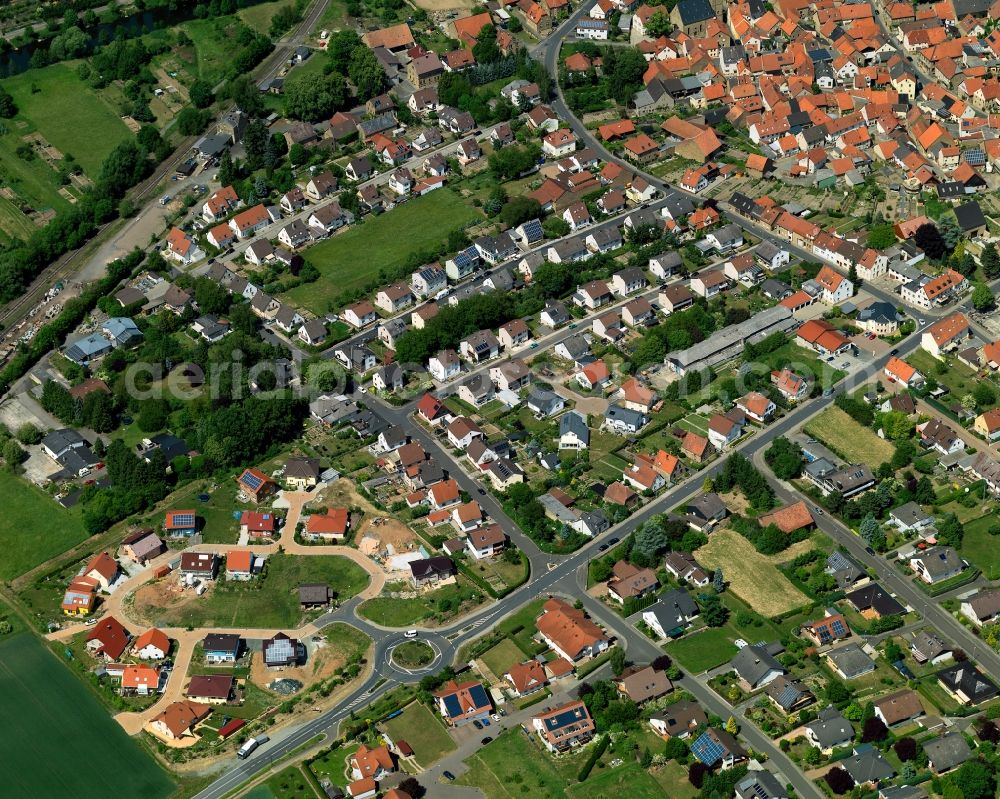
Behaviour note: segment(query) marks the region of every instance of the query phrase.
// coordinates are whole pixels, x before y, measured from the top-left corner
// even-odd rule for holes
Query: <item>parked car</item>
[[[483,725],[481,721],[477,719],[474,719],[472,723],[475,728],[479,730],[483,729]]]

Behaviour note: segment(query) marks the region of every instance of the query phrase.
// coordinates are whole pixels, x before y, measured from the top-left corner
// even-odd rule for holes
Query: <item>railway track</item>
[[[120,220],[116,219],[99,227],[94,236],[83,246],[65,254],[38,274],[21,296],[4,306],[0,311],[0,328],[6,331],[19,325],[57,282],[69,280],[86,259],[95,242],[99,242]],[[315,25],[328,5],[329,0],[317,0],[293,32],[275,44],[274,49],[254,71],[255,80],[273,77],[287,59],[288,52],[298,45]],[[192,146],[198,137],[192,136],[184,139],[170,157],[158,165],[153,174],[130,192],[129,197],[137,205],[155,192],[156,188],[174,172],[178,166],[189,156]],[[229,106],[219,114],[216,121],[232,111],[236,106]]]

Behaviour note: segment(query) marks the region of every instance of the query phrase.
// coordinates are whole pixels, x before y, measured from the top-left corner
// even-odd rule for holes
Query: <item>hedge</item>
[[[610,741],[609,736],[603,734],[595,745],[588,759],[581,769],[578,775],[578,782],[584,782],[587,778],[600,757],[605,751]]]

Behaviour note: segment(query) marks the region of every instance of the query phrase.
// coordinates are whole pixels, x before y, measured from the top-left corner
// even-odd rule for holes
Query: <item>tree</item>
[[[329,117],[347,104],[349,97],[345,81],[341,76],[335,74],[305,73],[293,72],[284,85],[285,113],[289,118],[310,122],[316,122]]]
[[[177,127],[180,134],[184,136],[192,136],[200,134],[205,128],[208,123],[209,116],[207,111],[200,111],[192,107],[186,107],[177,115]]]
[[[854,786],[854,781],[846,770],[838,766],[829,770],[824,776],[825,781],[833,793],[838,795],[842,795],[850,791]]]
[[[217,178],[223,186],[231,185],[238,177],[236,168],[228,149],[221,156],[219,168],[217,174]]]
[[[765,452],[765,461],[779,479],[788,480],[796,478],[800,475],[803,462],[803,455],[801,447],[797,444],[784,437],[777,437]]]
[[[917,755],[917,745],[915,739],[911,737],[904,737],[898,739],[893,746],[894,751],[899,759],[904,762],[914,760]]]
[[[26,422],[19,427],[15,434],[17,441],[24,445],[34,445],[40,443],[43,437],[42,431],[30,422]]]
[[[886,437],[891,441],[899,441],[910,438],[912,436],[914,424],[907,415],[900,411],[889,411],[882,415],[881,420],[881,427]]]
[[[976,735],[983,741],[994,743],[1000,742],[1000,729],[994,721],[987,719],[983,719],[976,728]]]
[[[544,220],[543,225],[543,230],[546,237],[550,239],[561,238],[569,234],[570,230],[569,224],[562,218],[557,216],[552,216]]]
[[[725,583],[722,568],[716,568],[713,575],[713,588],[716,593],[722,593],[725,589]]]
[[[630,48],[610,48],[605,52],[604,59],[603,72],[606,77],[608,94],[619,103],[624,104],[628,103],[636,91],[642,87],[642,79],[648,65],[643,55],[636,49]]]
[[[893,225],[886,223],[874,225],[869,228],[869,233],[867,239],[867,246],[879,250],[883,250],[888,248],[896,242],[896,237]]]
[[[842,682],[832,677],[828,682],[825,691],[826,698],[830,703],[839,705],[850,701],[852,694],[851,690]]]
[[[263,166],[267,146],[270,136],[264,123],[258,119],[254,119],[249,124],[243,138],[243,142],[248,166],[252,169],[257,169]]]
[[[540,148],[535,144],[529,145],[504,147],[494,151],[488,159],[489,168],[498,179],[502,181],[514,179],[524,172],[533,168],[541,154]]]
[[[859,532],[862,538],[873,548],[880,551],[886,546],[886,535],[878,521],[870,512],[863,520],[859,528]]]
[[[706,625],[710,627],[721,627],[726,621],[729,615],[729,611],[722,603],[717,594],[702,594],[698,597],[701,608],[701,616]]]
[[[972,291],[971,300],[973,305],[976,310],[981,312],[986,311],[993,307],[995,298],[988,286],[982,283],[977,283]]]
[[[680,760],[687,757],[689,749],[683,740],[676,736],[672,736],[667,741],[664,750],[664,757],[669,760]]]
[[[542,211],[539,202],[533,198],[523,195],[519,195],[510,199],[503,207],[499,217],[502,223],[508,228],[514,228],[525,222],[542,216]]]
[[[728,719],[725,726],[726,731],[732,735],[736,735],[738,733],[739,727],[735,717],[731,715]]]
[[[933,505],[936,501],[936,493],[930,479],[925,474],[917,481],[913,495],[916,502],[922,505]]]
[[[366,47],[356,47],[352,53],[347,73],[356,90],[358,100],[364,102],[382,92],[386,84],[386,75],[374,52]]]
[[[940,260],[946,253],[947,247],[938,228],[932,223],[928,222],[920,226],[916,231],[913,239],[915,244],[932,260]]]
[[[653,557],[664,551],[669,545],[669,540],[663,527],[656,518],[649,520],[634,533],[634,549],[648,556]]]
[[[963,237],[963,232],[954,219],[950,216],[946,216],[941,219],[938,229],[945,246],[948,252],[954,251],[957,246]]]
[[[972,394],[976,403],[979,408],[984,409],[993,406],[996,402],[996,394],[987,381],[978,381],[973,388]]]
[[[622,674],[625,668],[626,662],[625,650],[619,646],[611,649],[609,660],[612,672],[616,677]]]
[[[308,161],[310,156],[308,150],[301,144],[296,142],[292,144],[289,150],[289,161],[295,166],[300,166]]]
[[[885,724],[876,716],[871,716],[864,721],[862,732],[862,742],[867,743],[884,741],[888,734],[888,730]]]
[[[421,799],[426,793],[426,789],[413,777],[408,777],[397,785],[399,790],[407,794],[413,799]]]
[[[995,244],[991,243],[984,247],[980,258],[984,275],[990,279],[1000,276],[1000,254],[997,250]]]
[[[137,425],[142,432],[152,433],[163,429],[167,424],[169,413],[169,406],[165,399],[147,399],[142,402],[137,420]]]
[[[330,69],[344,74],[348,73],[352,55],[356,49],[364,46],[359,36],[355,31],[348,29],[333,33],[328,40],[327,51]]]
[[[201,109],[209,108],[214,101],[214,94],[212,90],[212,85],[203,79],[197,79],[192,84],[189,90],[189,95],[192,102],[196,108]]]
[[[668,34],[673,28],[673,24],[670,19],[664,8],[653,13],[645,24],[646,35],[656,38]]]
[[[964,763],[955,774],[953,778],[954,783],[960,790],[964,799],[987,799],[994,796],[996,780],[992,772],[982,761],[972,760]]]
[[[16,439],[10,438],[3,444],[3,461],[12,469],[21,464],[28,455],[21,447]]]
[[[710,772],[709,768],[702,762],[697,760],[689,766],[688,773],[688,779],[691,785],[700,790],[704,782],[706,777]]]
[[[502,59],[502,55],[497,44],[497,38],[496,31],[493,25],[488,24],[483,27],[477,37],[476,43],[472,49],[473,56],[478,64],[485,64],[494,63]]]
[[[17,114],[18,108],[12,95],[4,88],[0,85],[0,117],[5,118],[12,118]]]

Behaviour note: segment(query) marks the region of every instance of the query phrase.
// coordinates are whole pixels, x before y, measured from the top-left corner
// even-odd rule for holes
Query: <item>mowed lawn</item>
[[[319,270],[321,277],[315,282],[296,287],[283,295],[291,302],[319,314],[333,310],[329,304],[341,293],[365,286],[377,277],[381,269],[395,269],[405,263],[411,253],[440,245],[452,231],[463,227],[478,218],[478,214],[455,193],[445,188],[414,199],[379,216],[371,217],[342,234],[334,236],[308,249],[305,258]]]
[[[879,465],[890,460],[895,452],[891,443],[878,437],[874,432],[858,423],[840,408],[833,406],[826,409],[805,426],[805,431],[842,457],[854,464],[869,464],[873,469]]]
[[[491,648],[481,656],[482,660],[498,679],[502,679],[503,674],[512,666],[527,659],[525,655],[512,639],[505,639]]]
[[[1000,539],[990,534],[989,529],[992,525],[1000,524],[1000,517],[993,515],[987,515],[969,522],[964,525],[965,532],[962,543],[961,552],[962,556],[975,566],[981,569],[987,579],[992,580],[1000,578]]]
[[[69,549],[88,537],[84,530],[79,509],[66,510],[42,491],[8,471],[0,471],[0,496],[4,497],[5,511],[0,517],[0,579],[9,580],[22,574]]]
[[[721,665],[731,659],[737,653],[737,648],[733,643],[731,632],[724,627],[705,629],[671,642],[665,646],[666,652],[680,664],[688,672],[697,674]]]
[[[76,74],[75,70],[66,64],[57,64],[40,69],[36,69],[5,79],[4,86],[13,96],[19,109],[18,117],[6,123],[13,135],[4,136],[3,141],[8,147],[12,140],[20,144],[20,137],[35,130],[41,133],[49,143],[65,154],[72,154],[91,179],[96,179],[103,160],[118,143],[131,137],[131,133],[120,118],[117,110],[95,91],[89,88]],[[17,129],[16,121],[24,119],[30,123],[27,129]]]
[[[696,551],[695,555],[699,563],[708,569],[722,568],[730,590],[761,615],[772,617],[795,609],[807,603],[809,599],[781,573],[775,564],[775,559],[759,553],[747,539],[732,529],[725,528],[711,534],[707,544]],[[789,556],[780,554],[775,557],[779,560],[787,560]]]
[[[413,748],[415,757],[420,766],[426,768],[457,747],[440,719],[421,703],[414,702],[404,708],[402,714],[384,723],[385,730],[394,741],[404,740]]]
[[[341,601],[355,595],[368,584],[368,573],[353,561],[340,556],[301,556],[275,554],[268,557],[267,573],[262,585],[230,582],[217,583],[203,596],[176,608],[147,608],[143,611],[161,626],[231,626],[253,628],[264,628],[296,626],[302,617],[297,594],[298,586],[308,583],[327,583]]]
[[[72,796],[78,799],[104,799],[108,797],[140,797],[154,799],[170,796],[175,787],[167,775],[113,720],[88,689],[31,634],[21,633],[0,643],[0,714],[4,719],[0,734],[0,748],[3,752],[4,774],[0,797],[45,797]]]

